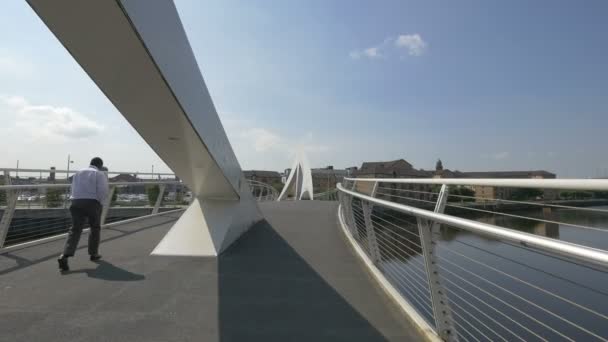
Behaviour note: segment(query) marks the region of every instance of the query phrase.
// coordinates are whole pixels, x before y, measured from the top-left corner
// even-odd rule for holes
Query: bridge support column
[[[18,198],[18,191],[6,191],[6,199],[7,205],[0,220],[0,248],[4,247],[5,240],[15,211]]]
[[[419,218],[417,220],[426,269],[427,270],[429,287],[431,294],[431,298],[436,328],[438,333],[441,338],[447,341],[457,341],[458,339],[454,326],[448,299],[439,273],[439,268],[437,264],[436,247],[440,233],[440,224]],[[443,185],[436,203],[435,212],[440,213],[444,212],[448,196],[448,185]]]
[[[159,193],[155,203],[155,205],[152,211],[152,214],[157,214],[159,211],[160,206],[162,202],[163,196],[164,198],[164,193],[166,188],[166,184],[161,184],[159,187]]]
[[[109,190],[108,195],[104,203],[103,202],[103,207],[100,221],[102,226],[103,225],[104,225],[106,221],[107,216],[112,200],[112,198],[116,190],[116,186],[111,186]]]
[[[157,254],[176,255],[216,256],[248,229],[263,218],[249,189],[244,180],[241,168],[223,127],[201,73],[173,1],[120,0],[110,1],[62,1],[26,0],[34,11],[117,109],[156,153],[191,190],[195,201],[155,250]],[[199,241],[199,246],[193,246],[193,241]],[[312,197],[312,180],[310,186]]]
[[[341,204],[341,208],[343,217],[347,227],[350,231],[352,236],[357,239],[359,239],[358,231],[356,226],[356,222],[354,219],[354,215],[352,211],[352,197],[348,195],[341,194],[339,200]]]
[[[368,202],[362,202],[362,206],[365,224],[369,250],[370,254],[370,257],[374,263],[374,264],[378,264],[382,260],[372,221],[371,214],[373,206]]]

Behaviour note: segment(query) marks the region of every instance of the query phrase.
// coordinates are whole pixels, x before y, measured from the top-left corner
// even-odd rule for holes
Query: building
[[[275,171],[255,170],[243,170],[244,175],[247,180],[257,181],[271,185],[277,183],[281,184],[282,177],[280,173]]]
[[[429,171],[415,169],[410,163],[403,159],[397,159],[399,160],[374,162],[364,162],[360,168],[353,173],[356,178],[431,178],[433,173]],[[388,183],[386,184],[381,184],[377,190],[377,198],[386,197],[392,201],[406,203],[414,201],[420,203],[430,200],[432,186],[423,184],[402,184]],[[369,182],[361,182],[356,184],[357,191],[370,194],[372,191],[373,183]]]
[[[312,169],[311,168],[311,172],[313,181],[313,188],[315,193],[320,193],[328,191],[336,188],[336,183],[342,183],[344,178],[349,176],[349,172],[348,169],[334,169],[333,166],[326,166],[328,167]]]
[[[435,171],[433,175],[434,178],[481,178],[486,179],[490,178],[503,179],[523,179],[527,178],[536,179],[555,179],[556,175],[550,172],[542,170],[520,171],[494,171],[468,172],[452,171],[448,169],[444,169],[441,160],[438,160]],[[511,199],[515,194],[516,188],[499,187],[489,186],[480,186],[478,185],[469,187],[475,191],[475,196],[479,202],[485,199]],[[554,200],[559,198],[559,193],[555,190],[544,189],[538,197],[547,200]]]
[[[392,161],[378,162],[364,162],[359,170],[354,173],[357,178],[483,178],[520,179],[524,178],[545,179],[553,179],[557,176],[550,172],[542,170],[522,171],[499,171],[477,172],[463,172],[456,170],[445,169],[441,160],[438,160],[434,171],[413,168],[412,164],[402,159]],[[380,188],[377,193],[389,197],[394,201],[413,200],[421,203],[432,198],[430,194],[434,188],[429,185],[407,184],[387,184]],[[469,186],[475,193],[476,201],[482,201],[486,199],[512,199],[520,189],[489,186]],[[539,192],[538,197],[547,200],[556,200],[559,196],[558,191],[546,189]],[[357,183],[357,190],[364,193],[371,193],[373,184],[368,182]],[[533,197],[534,191],[528,193]]]

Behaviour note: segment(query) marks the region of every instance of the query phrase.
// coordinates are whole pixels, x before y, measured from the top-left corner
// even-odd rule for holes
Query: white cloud
[[[397,48],[403,48],[407,49],[409,55],[414,56],[420,56],[424,54],[428,46],[428,44],[423,40],[419,34],[407,34],[403,35],[399,35],[394,43]]]
[[[426,52],[428,45],[419,34],[415,33],[416,34],[404,34],[400,35],[396,38],[390,36],[384,39],[382,43],[360,50],[354,50],[349,53],[350,58],[355,59],[360,59],[363,57],[370,59],[384,58],[390,55],[400,54],[403,49],[407,50],[407,55],[418,57],[422,55]]]
[[[254,169],[281,170],[290,166],[297,151],[302,151],[306,152],[313,165],[321,158],[324,158],[331,148],[324,143],[316,140],[311,132],[301,134],[295,137],[289,136],[272,130],[272,129],[259,127],[258,123],[248,120],[228,118],[224,117],[222,121],[231,144],[239,161],[244,169]]]
[[[363,51],[364,55],[365,55],[370,58],[377,58],[382,56],[380,53],[379,48],[377,47],[371,47],[369,48],[368,48]]]
[[[34,73],[34,69],[32,65],[23,58],[17,58],[10,55],[4,53],[0,53],[0,76],[6,76],[11,77],[18,78],[31,77]]]
[[[57,107],[49,105],[34,105],[28,102],[25,98],[16,96],[0,96],[0,104],[3,104],[4,110],[14,113],[14,122],[15,128],[26,134],[30,135],[34,139],[40,139],[56,141],[60,141],[90,138],[98,135],[105,129],[102,125],[88,118],[84,115],[68,107]]]
[[[242,133],[242,137],[250,140],[253,144],[254,148],[256,152],[264,152],[273,149],[279,148],[282,144],[281,139],[278,135],[266,129],[262,128],[250,128]]]

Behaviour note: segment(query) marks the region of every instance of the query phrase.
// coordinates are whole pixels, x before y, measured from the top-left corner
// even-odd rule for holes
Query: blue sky
[[[439,157],[447,168],[465,170],[547,169],[563,177],[582,177],[608,175],[608,156],[605,135],[608,128],[608,6],[605,1],[450,1],[210,1],[176,0],[176,4],[213,99],[243,168],[282,170],[290,165],[290,159],[297,146],[306,149],[313,165],[344,167],[367,161],[404,158],[420,168],[432,168]],[[69,152],[79,161],[88,159],[92,143],[115,169],[148,170],[153,163],[158,170],[164,166],[53,37],[26,4],[20,2],[3,2],[0,6],[0,93],[0,116],[7,124],[0,128],[0,144],[15,146],[0,155],[0,165],[13,165],[18,158],[25,167],[61,166]],[[38,123],[41,114],[50,119]]]

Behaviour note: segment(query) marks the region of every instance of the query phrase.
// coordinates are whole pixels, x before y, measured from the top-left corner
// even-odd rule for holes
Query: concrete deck
[[[55,260],[64,242],[58,241],[35,246],[0,256],[0,341],[391,341],[422,340],[414,328],[369,276],[342,236],[337,224],[335,202],[286,202],[261,204],[267,220],[257,225],[219,258],[161,257],[148,255],[179,215],[169,214],[102,231],[101,251],[105,260],[98,264],[89,262],[86,253],[86,235],[76,257],[70,260],[71,271],[63,276],[58,272]]]

